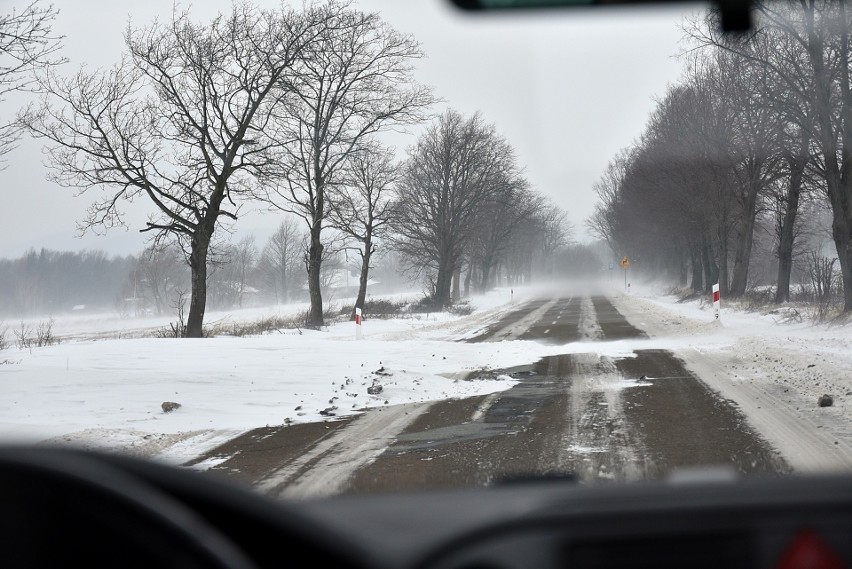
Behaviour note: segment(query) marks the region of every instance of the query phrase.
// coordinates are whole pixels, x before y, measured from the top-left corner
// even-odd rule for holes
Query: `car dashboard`
[[[852,477],[846,475],[794,476],[743,479],[699,472],[692,476],[653,482],[586,485],[563,479],[517,480],[480,488],[386,494],[347,495],[298,501],[274,501],[251,490],[202,473],[134,458],[66,449],[15,447],[0,451],[0,478],[4,496],[2,529],[5,567],[87,566],[268,568],[301,565],[358,569],[460,569],[701,567],[798,569],[848,567],[852,556]]]

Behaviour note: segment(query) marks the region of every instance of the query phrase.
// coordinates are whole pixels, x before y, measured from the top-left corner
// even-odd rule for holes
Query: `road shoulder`
[[[754,330],[721,329],[714,321],[702,322],[666,308],[663,303],[641,297],[615,293],[609,298],[629,323],[645,331],[652,339],[679,338],[673,352],[712,389],[737,405],[748,419],[752,427],[776,448],[797,473],[852,471],[852,390],[845,386],[845,377],[852,377],[852,366],[841,350],[830,349],[837,340],[831,337],[813,338],[814,330],[789,327],[777,329],[768,334],[765,328],[755,326]],[[834,394],[835,406],[819,407],[816,400],[823,391]]]

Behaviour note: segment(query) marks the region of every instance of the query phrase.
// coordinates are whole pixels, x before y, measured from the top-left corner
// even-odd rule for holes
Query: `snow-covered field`
[[[65,337],[60,345],[22,350],[14,348],[0,351],[2,392],[0,403],[0,436],[5,442],[45,442],[115,449],[180,463],[248,429],[285,423],[325,420],[329,411],[340,417],[370,407],[474,395],[508,389],[514,380],[481,371],[528,363],[554,350],[532,342],[474,344],[450,341],[483,326],[499,316],[504,309],[531,292],[500,290],[472,299],[475,311],[466,317],[440,313],[387,320],[365,320],[358,340],[354,323],[337,323],[322,331],[292,330],[252,337],[219,337],[196,340],[127,337],[125,330],[142,330],[157,325],[148,320],[139,322],[108,318],[57,318],[54,332]],[[250,322],[271,312],[254,309],[228,314],[214,314],[213,319]],[[290,315],[304,310],[303,306],[277,307],[275,315]],[[166,414],[161,406],[166,402],[180,403],[181,408]],[[366,389],[376,381],[382,384],[381,394],[369,395]]]
[[[108,317],[67,317],[56,320],[54,332],[64,337],[60,345],[24,350],[10,348],[0,352],[0,440],[110,448],[179,464],[251,428],[326,419],[328,411],[339,417],[373,407],[498,392],[513,386],[513,380],[487,371],[531,363],[546,355],[590,351],[588,341],[559,346],[523,341],[468,344],[454,340],[474,334],[538,291],[534,289],[500,289],[472,299],[473,314],[462,316],[443,313],[364,322],[361,339],[357,339],[353,322],[334,324],[322,331],[292,330],[241,338],[224,336],[199,340],[134,338],[134,332],[168,324],[168,319],[139,321]],[[710,303],[695,300],[681,303],[658,287],[634,284],[629,295],[611,289],[613,302],[631,323],[649,333],[650,338],[598,343],[594,351],[616,357],[631,357],[633,349],[671,349],[714,389],[737,404],[753,424],[799,470],[852,469],[852,328],[791,321],[780,314],[763,314],[731,309],[724,302],[721,322],[714,322]],[[299,313],[305,306],[292,305],[209,315],[211,321],[238,322]],[[834,406],[819,407],[816,400],[825,393],[834,396]],[[166,402],[180,403],[180,408],[167,414],[161,406]],[[367,394],[374,381],[382,385],[381,394]],[[585,323],[593,333],[597,323]]]

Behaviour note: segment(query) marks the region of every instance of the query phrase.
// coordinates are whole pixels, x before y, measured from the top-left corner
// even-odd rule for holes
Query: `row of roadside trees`
[[[849,36],[852,20],[843,1],[829,0],[789,1],[755,2],[755,27],[746,35],[720,35],[713,12],[685,23],[684,78],[670,87],[659,100],[640,139],[614,157],[595,188],[600,201],[587,225],[617,253],[642,258],[644,266],[668,273],[702,292],[718,281],[723,294],[730,297],[743,296],[749,285],[755,243],[764,229],[770,236],[777,263],[775,279],[775,302],[788,301],[794,260],[802,252],[807,228],[825,207],[830,213],[830,236],[839,262],[845,312],[852,311],[852,49]]]
[[[191,275],[184,250],[175,242],[152,243],[137,255],[109,256],[101,250],[76,251],[30,250],[17,259],[0,259],[0,319],[64,314],[73,311],[89,313],[118,311],[125,316],[184,315],[191,288]],[[207,307],[213,311],[304,302],[310,300],[306,267],[309,233],[301,219],[288,214],[264,242],[252,234],[216,241],[210,258],[207,282]],[[493,242],[487,249],[499,249],[496,266],[489,272],[490,286],[480,279],[476,263],[466,264],[464,289],[459,296],[486,289],[498,282],[507,285],[579,274],[590,275],[601,270],[598,256],[582,247],[569,245],[563,213],[552,207],[532,216],[506,247]],[[412,279],[422,273],[412,272],[412,260],[394,247],[395,235],[389,230],[372,242],[367,267],[362,243],[345,239],[343,233],[331,227],[339,238],[331,241],[336,247],[327,247],[319,281],[327,311],[330,303],[363,295],[367,288],[363,277],[369,277],[371,295],[409,291],[419,283],[431,294],[432,280]],[[478,245],[490,241],[490,227],[488,233],[471,235],[471,241]],[[433,307],[434,296],[424,306]]]
[[[150,232],[155,248],[176,243],[191,271],[186,336],[201,337],[212,265],[245,208],[259,206],[299,218],[307,240],[274,253],[290,258],[297,254],[306,270],[310,300],[309,326],[323,326],[322,264],[343,249],[357,250],[362,260],[361,287],[356,306],[363,306],[370,259],[380,242],[403,253],[412,274],[428,282],[434,302],[443,307],[460,294],[460,281],[465,271],[465,289],[492,287],[498,267],[517,283],[530,278],[532,260],[546,234],[545,254],[565,240],[564,216],[530,189],[509,143],[478,115],[465,117],[451,109],[435,118],[431,111],[437,100],[431,89],[416,83],[413,64],[424,55],[416,40],[345,0],[321,0],[296,8],[261,9],[249,3],[235,3],[230,12],[203,24],[193,20],[188,12],[176,11],[169,21],[139,28],[127,26],[124,52],[113,68],[91,72],[83,68],[71,75],[61,73],[58,38],[52,38],[44,57],[19,71],[35,70],[33,87],[42,95],[19,113],[9,140],[25,131],[47,142],[51,181],[95,196],[81,225],[84,231],[121,226],[127,202],[147,202],[151,212],[143,231]],[[401,163],[381,141],[385,133],[432,121]],[[26,9],[41,16],[48,34],[56,10],[32,4]],[[28,22],[11,25],[13,32]]]

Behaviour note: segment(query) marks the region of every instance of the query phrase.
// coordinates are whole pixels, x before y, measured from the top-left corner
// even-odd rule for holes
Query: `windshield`
[[[749,32],[725,35],[709,5],[691,4],[466,13],[443,1],[210,2],[176,7],[169,1],[98,3],[86,0],[71,7],[6,2],[1,20],[0,137],[5,192],[0,229],[0,431],[3,441],[79,447],[138,456],[234,480],[269,496],[299,499],[355,493],[484,486],[518,478],[562,477],[592,484],[658,479],[703,470],[745,476],[847,471],[852,465],[849,313],[852,309],[852,86],[847,8],[839,2],[758,4]]]

